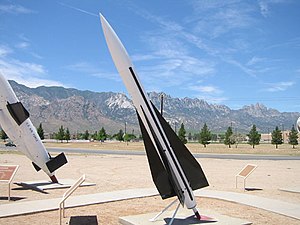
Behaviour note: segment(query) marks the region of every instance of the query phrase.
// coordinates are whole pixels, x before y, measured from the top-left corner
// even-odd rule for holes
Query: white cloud
[[[270,86],[266,89],[267,92],[271,92],[286,91],[287,89],[295,84],[295,82],[290,81],[285,81],[287,82],[270,83],[266,85]]]
[[[258,4],[260,9],[260,13],[265,17],[268,17],[270,15],[271,11],[270,6],[274,4],[286,3],[290,2],[287,0],[258,0]]]
[[[159,58],[157,56],[149,54],[148,55],[136,54],[135,55],[131,55],[132,62],[133,61],[137,62],[140,61],[146,61],[155,59]]]
[[[227,100],[227,98],[223,96],[222,97],[223,92],[221,89],[215,86],[211,85],[191,85],[186,88],[189,90],[194,91],[197,93],[193,95],[200,99],[202,99],[208,102],[212,103],[219,104]],[[197,82],[200,83],[202,82]]]
[[[258,2],[260,9],[261,14],[265,17],[267,17],[269,13],[269,9],[268,5],[266,1],[258,1]]]
[[[248,66],[252,66],[258,63],[263,62],[267,59],[259,57],[253,56],[255,57],[253,57],[245,64]]]
[[[214,86],[190,86],[190,89],[193,90],[204,93],[217,94],[219,94],[223,92],[216,87]]]
[[[80,62],[66,66],[66,69],[77,72],[87,75],[100,78],[108,79],[120,82],[121,80],[118,74],[116,73],[110,73],[104,72],[100,69],[98,69],[102,67],[91,64],[93,63],[86,62]]]
[[[6,4],[1,4],[0,7],[0,13],[18,14],[27,14],[34,13],[34,11],[24,7],[20,5],[8,4],[4,5]]]
[[[12,49],[9,48],[9,47],[2,45],[0,45],[0,57],[3,57],[13,52]]]
[[[21,42],[15,45],[17,46],[14,47],[21,49],[26,49],[30,46],[29,42]]]
[[[229,99],[225,97],[221,97],[208,95],[199,94],[199,95],[194,96],[199,99],[202,99],[210,103],[216,104],[220,104],[228,100]]]
[[[14,80],[19,83],[23,84],[29,87],[46,86],[65,86],[61,83],[53,80],[49,80],[45,78],[47,75],[47,71],[43,65],[35,63],[30,62],[26,62],[15,59],[9,55],[14,52],[7,47],[0,46],[0,73],[8,79],[10,80]]]
[[[186,42],[183,38],[184,32],[174,22],[166,22],[161,18],[146,13],[142,16],[148,15],[146,17],[159,22],[163,27],[162,31],[158,32],[147,32],[147,34],[142,36],[141,40],[147,44],[150,54],[143,55],[139,54],[135,54],[132,58],[137,64],[140,72],[141,78],[147,87],[151,86],[151,90],[160,90],[165,87],[180,87],[185,83],[195,79],[198,80],[204,77],[210,76],[215,73],[215,63],[210,61],[193,56],[192,51]],[[173,30],[175,32],[169,32],[169,30]],[[169,28],[168,24],[172,24]]]
[[[236,29],[246,28],[251,26],[258,20],[251,15],[256,9],[253,5],[248,3],[244,1],[207,1],[206,2],[200,1],[191,1],[194,10],[193,15],[189,16],[189,20],[193,21],[194,27],[194,31],[201,34],[201,36],[210,38],[211,39],[217,38],[221,36],[230,32],[231,30]]]

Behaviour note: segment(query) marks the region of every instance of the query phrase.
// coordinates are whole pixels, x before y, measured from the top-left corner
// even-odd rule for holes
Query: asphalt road
[[[222,159],[226,159],[247,160],[300,160],[300,156],[293,156],[271,155],[263,155],[241,154],[221,154],[199,153],[195,153],[197,154],[192,154],[197,158],[207,158]],[[133,151],[123,150],[98,150],[67,148],[48,148],[47,150],[50,152],[57,152],[74,153],[87,154],[91,154],[118,155],[146,155],[145,151],[137,151],[131,150]]]
[[[197,154],[193,154],[195,158],[203,158],[224,159],[249,160],[300,160],[300,156],[292,156],[276,155],[272,155],[238,154],[225,154],[199,153],[195,153]],[[146,155],[145,151],[127,150],[94,150],[88,149],[68,148],[47,148],[48,152],[58,153],[62,152],[69,153],[90,154],[109,155]],[[18,151],[17,148],[13,147],[1,147],[0,145],[0,151]]]

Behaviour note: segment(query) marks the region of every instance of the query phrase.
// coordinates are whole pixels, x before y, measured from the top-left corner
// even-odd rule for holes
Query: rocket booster
[[[9,137],[32,162],[34,168],[38,171],[41,169],[49,176],[52,181],[56,183],[58,182],[55,176],[54,171],[66,163],[68,162],[63,152],[57,156],[52,158],[45,148],[38,134],[29,117],[29,113],[18,99],[15,94],[13,90],[7,80],[0,73],[0,125],[1,127]]]

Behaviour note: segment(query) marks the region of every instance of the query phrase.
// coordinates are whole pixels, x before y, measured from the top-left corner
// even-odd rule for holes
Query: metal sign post
[[[249,164],[247,164],[236,176],[236,189],[237,187],[237,178],[239,177],[243,178],[243,186],[245,192],[245,181],[248,176],[257,168],[257,165]]]
[[[0,183],[8,183],[8,201],[10,201],[11,183],[19,167],[19,165],[0,165]]]

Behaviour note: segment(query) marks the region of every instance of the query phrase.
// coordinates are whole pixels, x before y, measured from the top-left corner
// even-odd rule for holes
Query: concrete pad
[[[203,218],[200,220],[195,219],[192,210],[180,208],[172,224],[173,225],[192,225],[196,224],[229,225],[247,225],[253,223],[237,218],[230,217],[228,216],[222,215],[213,211],[201,210],[201,214]],[[157,213],[152,213],[137,215],[122,217],[119,218],[119,222],[124,225],[164,225],[169,223],[173,215],[174,211],[168,211],[163,214],[154,222],[148,220],[152,219],[151,218],[155,217]]]
[[[291,187],[287,188],[281,188],[278,190],[283,191],[296,193],[300,193],[300,187]]]
[[[34,190],[38,190],[42,192],[46,190],[53,189],[68,188],[72,186],[76,181],[77,180],[69,179],[61,179],[60,178],[59,183],[54,183],[50,181],[41,180],[35,181],[29,181],[18,183],[17,184],[27,188],[30,188]],[[79,186],[92,186],[97,185],[94,183],[84,182]]]

